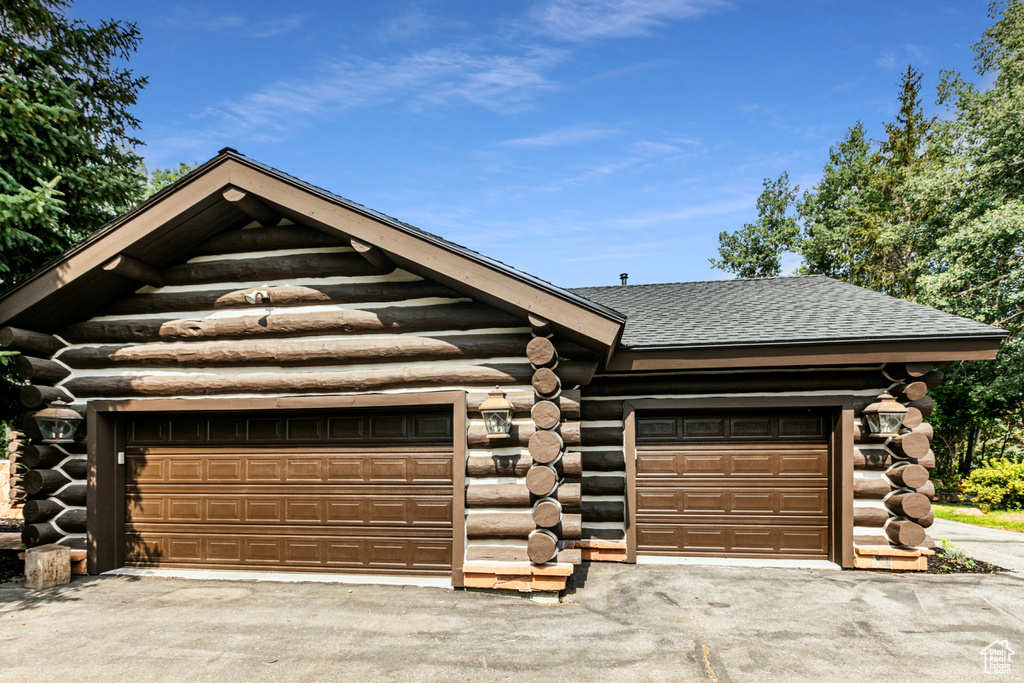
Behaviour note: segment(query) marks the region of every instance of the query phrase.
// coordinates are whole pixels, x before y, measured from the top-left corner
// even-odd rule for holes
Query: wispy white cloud
[[[537,48],[518,55],[485,54],[465,49],[439,48],[420,52],[389,61],[360,59],[339,61],[317,68],[315,77],[304,76],[274,83],[236,102],[219,104],[207,110],[207,114],[222,117],[233,124],[249,128],[282,127],[294,125],[296,117],[339,113],[396,103],[418,110],[433,107],[467,103],[503,112],[517,111],[525,108],[537,93],[556,87],[543,76],[551,64],[561,58],[561,51]]]
[[[591,39],[609,37],[630,37],[644,35],[669,22],[695,18],[727,4],[722,0],[547,0],[534,8],[529,18],[535,31],[566,41],[583,41]]]
[[[706,217],[727,215],[750,210],[756,200],[756,195],[749,195],[702,204],[692,205],[681,209],[646,213],[633,217],[617,219],[612,223],[618,227],[629,228],[647,228],[669,223],[676,223]]]
[[[189,31],[219,32],[230,31],[242,32],[247,38],[260,39],[274,37],[295,30],[304,24],[309,15],[305,13],[297,13],[286,16],[255,20],[240,14],[217,14],[205,9],[177,7],[172,9],[161,18],[162,24]]]
[[[260,39],[261,38],[269,38],[288,33],[302,26],[308,17],[308,14],[294,14],[289,16],[258,23],[252,26],[248,32],[248,37]]]
[[[928,64],[928,60],[921,46],[908,43],[896,49],[888,51],[882,54],[875,60],[875,64],[884,69],[892,71],[905,68],[908,64],[915,64],[919,66],[922,64]]]
[[[576,145],[609,137],[618,134],[616,129],[582,125],[567,128],[563,128],[551,131],[534,136],[514,139],[503,141],[498,144],[506,146],[525,148],[547,148]]]
[[[846,81],[833,86],[832,92],[836,93],[849,91],[855,88],[865,81],[865,76]]]

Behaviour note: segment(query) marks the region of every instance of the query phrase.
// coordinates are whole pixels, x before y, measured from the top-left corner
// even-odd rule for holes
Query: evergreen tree
[[[0,6],[0,227],[0,287],[14,283],[136,203],[143,195],[144,177],[134,148],[141,143],[131,133],[139,123],[129,110],[146,81],[118,64],[130,57],[140,43],[136,25],[111,20],[94,27],[65,16],[69,0],[8,0]]]

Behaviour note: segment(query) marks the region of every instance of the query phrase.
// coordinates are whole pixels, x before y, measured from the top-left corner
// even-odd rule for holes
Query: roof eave
[[[939,365],[962,360],[994,360],[1006,333],[981,336],[899,338],[895,339],[815,341],[788,343],[773,343],[668,347],[618,348],[607,365],[607,370],[613,372],[815,366],[917,362],[932,362]]]

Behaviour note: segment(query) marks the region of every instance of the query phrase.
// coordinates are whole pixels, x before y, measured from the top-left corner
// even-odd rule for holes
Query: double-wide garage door
[[[148,416],[132,419],[126,429],[126,566],[139,566],[366,573],[450,575],[452,559],[453,452],[451,414],[426,412],[418,413],[317,414]]]
[[[802,411],[782,413],[639,416],[637,420],[636,534],[638,554],[713,557],[758,557],[778,559],[827,559],[829,528],[829,418],[825,415]]]

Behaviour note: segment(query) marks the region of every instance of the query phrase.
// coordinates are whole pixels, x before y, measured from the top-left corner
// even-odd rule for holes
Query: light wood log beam
[[[67,345],[63,341],[51,335],[8,326],[0,327],[0,348],[27,353],[48,358]]]
[[[130,377],[118,376],[90,376],[73,378],[64,385],[79,399],[98,396],[192,396],[243,393],[274,394],[376,391],[385,389],[463,386],[488,386],[523,383],[529,370],[529,365],[422,365],[424,366],[329,372],[261,373],[230,375],[209,374],[151,375]]]
[[[926,534],[923,528],[914,522],[903,520],[892,520],[884,527],[884,532],[889,539],[895,544],[912,547],[917,546],[924,542]]]
[[[929,471],[923,466],[916,464],[901,465],[903,466],[898,465],[886,471],[886,477],[891,481],[900,486],[915,489],[924,486],[929,480]]]
[[[268,295],[267,303],[276,307],[301,306],[308,305],[403,301],[420,298],[460,298],[460,294],[442,285],[426,281],[405,282],[353,283],[346,284],[290,285],[264,288]],[[103,315],[128,315],[142,313],[147,314],[167,312],[248,308],[252,305],[245,301],[244,295],[253,290],[249,289],[226,289],[173,292],[158,292],[133,295],[115,301],[100,310]]]
[[[853,508],[854,514],[854,526],[882,528],[890,518],[890,513],[885,508],[869,507],[862,507],[858,506]]]
[[[511,511],[498,513],[470,513],[466,519],[466,530],[467,538],[474,539],[490,538],[499,539],[526,539],[532,531],[536,529],[536,525],[529,511]]]
[[[531,454],[536,462],[551,462],[558,453],[551,455],[546,449],[540,459],[533,453],[532,446],[536,438],[547,440],[560,438],[552,432],[543,432],[536,430],[535,425],[517,425],[513,424],[507,438],[500,441],[501,447],[509,447],[516,446],[531,447]],[[468,428],[467,443],[472,448],[485,448],[489,446],[493,447],[498,442],[488,438],[485,425],[473,425]],[[559,429],[561,436],[561,442],[568,446],[575,446],[580,444],[580,428],[579,423],[563,423]],[[551,459],[546,460],[542,459],[549,454]],[[552,435],[545,437],[541,434],[547,434]]]
[[[905,493],[896,493],[890,496],[884,501],[887,508],[896,514],[905,516],[911,518],[918,518],[927,515],[931,510],[931,504],[927,497],[917,492],[909,492]]]
[[[129,256],[121,254],[108,261],[102,266],[103,270],[116,274],[142,284],[148,285],[157,288],[164,286],[165,281],[161,271],[151,265]]]
[[[531,512],[532,519],[537,526],[544,527],[553,527],[561,522],[562,516],[562,505],[555,498],[542,498],[536,502]]]
[[[542,564],[548,562],[554,558],[558,550],[558,541],[554,534],[544,531],[536,530],[528,537],[528,544],[527,548],[530,561],[536,564]]]
[[[351,247],[362,257],[382,273],[389,273],[395,270],[395,264],[377,247],[352,237],[350,243]]]
[[[580,415],[580,390],[565,390],[560,393],[558,398],[551,401],[556,403],[562,419],[578,419]],[[531,414],[533,408],[537,402],[536,394],[532,391],[528,392],[513,391],[508,393],[506,397],[513,405],[514,415],[524,417]],[[487,392],[469,392],[467,399],[467,410],[470,415],[478,414],[481,406],[488,396]]]
[[[245,214],[266,228],[274,226],[280,221],[281,215],[256,196],[233,186],[230,186],[222,192],[223,198],[232,204]]]
[[[883,479],[871,478],[864,478],[854,477],[854,498],[869,499],[882,499],[893,490],[889,482]]]
[[[928,387],[926,383],[922,381],[916,381],[903,385],[896,393],[896,398],[900,401],[906,403],[919,400],[925,397],[928,392]]]
[[[552,367],[557,363],[558,355],[554,346],[549,339],[542,337],[533,337],[526,346],[526,354],[529,361],[536,367]]]
[[[315,313],[286,310],[227,318],[207,318],[191,319],[175,318],[107,320],[78,323],[64,329],[61,336],[70,341],[83,343],[162,341],[181,341],[205,339],[243,339],[249,337],[283,337],[319,334],[357,334],[418,332],[516,326],[519,322],[515,318],[490,307],[472,303],[456,303],[425,306],[403,306],[368,309],[347,309]],[[593,364],[573,365],[577,372]]]
[[[398,336],[391,338],[365,338],[353,337],[310,341],[302,338],[273,340],[251,340],[228,343],[217,341],[173,342],[161,344],[133,344],[77,347],[67,350],[61,357],[62,362],[74,368],[149,367],[292,366],[370,364],[391,362],[515,357],[525,335],[504,334],[475,335],[468,334],[445,337]]]
[[[527,487],[521,484],[475,484],[466,487],[466,503],[468,507],[528,507],[532,506],[534,499]],[[581,498],[580,486],[576,484],[566,484],[558,487],[550,497],[555,498],[565,507],[579,507]]]
[[[525,477],[533,463],[531,456],[527,455],[494,455],[490,456],[476,455],[468,457],[466,471],[468,477],[508,476]],[[583,461],[580,453],[566,452],[554,465],[557,473],[561,476],[579,477],[583,471]]]

